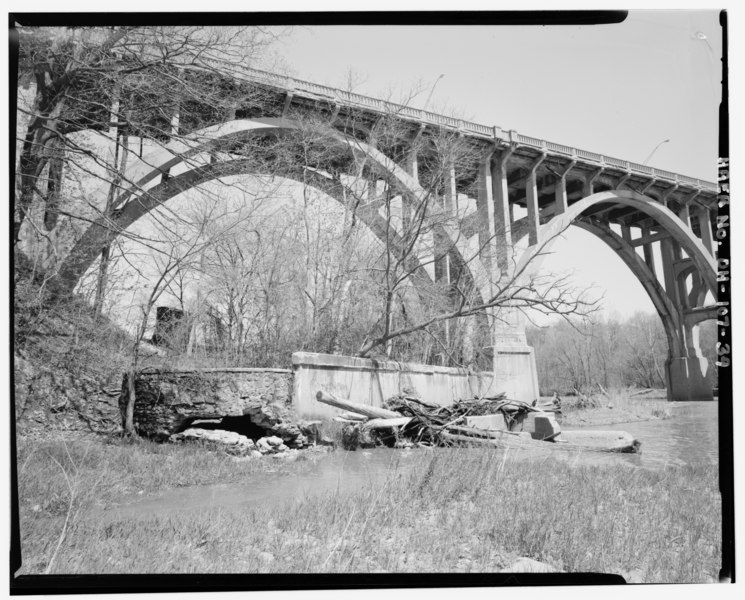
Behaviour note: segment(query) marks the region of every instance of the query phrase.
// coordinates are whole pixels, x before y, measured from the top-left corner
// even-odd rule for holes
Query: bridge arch
[[[538,241],[524,250],[517,261],[516,271],[526,277],[540,267],[542,257],[563,231],[573,224],[595,235],[612,249],[637,278],[649,296],[663,324],[667,339],[669,352],[665,367],[669,400],[712,399],[711,372],[707,361],[701,354],[698,342],[698,323],[716,316],[715,307],[703,305],[708,291],[716,295],[716,265],[713,257],[681,219],[661,203],[647,196],[631,190],[612,190],[592,194],[569,205],[566,211],[553,217],[539,228]],[[582,216],[594,206],[609,203],[630,207],[650,217],[685,251],[688,259],[678,262],[683,266],[663,265],[673,273],[666,273],[664,287],[648,264],[639,256],[631,243],[611,229],[609,223]],[[687,291],[686,278],[692,274],[691,292]],[[528,235],[522,228],[521,237]]]
[[[112,231],[117,235],[146,213],[175,196],[207,181],[223,176],[256,173],[249,159],[243,160],[225,156],[223,149],[265,135],[279,135],[296,132],[303,126],[300,122],[282,118],[258,118],[236,120],[209,127],[190,135],[188,139],[174,140],[148,154],[128,171],[124,180],[130,183],[116,199],[113,219],[101,217],[92,224],[75,244],[62,263],[58,277],[62,290],[71,291],[88,268],[92,265],[105,241]],[[391,183],[404,202],[413,205],[425,201],[427,193],[413,177],[391,159],[373,146],[339,131],[329,128],[322,133],[334,144],[367,162],[372,170]],[[474,288],[478,301],[486,295],[488,283],[486,272],[479,260],[467,260],[464,255],[464,246],[457,234],[443,224],[435,224],[435,233],[442,240],[453,263],[462,269],[469,284]],[[380,215],[368,211],[363,213],[366,225],[381,239],[385,226]],[[321,183],[322,173],[315,172],[316,183]],[[107,185],[100,188],[100,197],[105,197]],[[188,169],[171,177],[171,170]],[[394,246],[400,243],[400,236],[394,235]],[[324,185],[320,190],[328,194],[329,185]],[[419,271],[424,271],[419,264],[414,267]]]

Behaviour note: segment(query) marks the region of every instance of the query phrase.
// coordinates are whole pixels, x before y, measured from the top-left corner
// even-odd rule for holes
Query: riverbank
[[[309,453],[293,462],[269,458],[241,460],[194,446],[79,440],[19,440],[19,496],[24,565],[22,573],[347,572],[494,572],[511,565],[517,556],[527,556],[568,572],[588,571],[618,573],[632,581],[659,582],[714,581],[719,568],[721,512],[716,473],[711,467],[678,466],[656,471],[635,468],[621,460],[614,464],[583,464],[582,460],[559,459],[548,452],[534,457],[488,449],[423,449],[387,452],[412,455],[406,471],[392,464],[388,473],[349,489],[341,487],[321,493],[233,508],[205,505],[201,509],[118,516],[112,509],[125,497],[209,484],[250,483],[266,476],[291,478],[307,469],[313,459]]]
[[[562,398],[560,422],[563,429],[571,429],[583,427],[665,419],[672,418],[671,404],[667,401],[665,390],[654,390],[649,394],[633,396],[631,390],[612,390],[605,394],[597,394],[590,396],[567,396]],[[551,401],[551,397],[542,397],[541,402]]]

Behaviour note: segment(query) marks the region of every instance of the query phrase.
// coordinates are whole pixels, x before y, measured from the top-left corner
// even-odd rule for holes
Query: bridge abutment
[[[527,343],[524,324],[519,313],[514,312],[510,314],[502,315],[492,324],[493,348],[493,367],[495,380],[498,389],[505,392],[509,398],[530,403],[539,398],[539,389],[537,371],[534,349]]]

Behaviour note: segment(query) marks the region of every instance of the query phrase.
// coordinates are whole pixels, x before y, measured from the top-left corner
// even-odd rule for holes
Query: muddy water
[[[688,402],[686,403],[672,403],[667,406],[673,416],[669,419],[616,424],[603,426],[595,426],[583,428],[593,430],[626,430],[642,442],[642,453],[638,457],[628,456],[631,461],[648,468],[661,468],[669,464],[681,465],[686,464],[709,464],[718,468],[718,402]]]
[[[122,504],[107,511],[108,518],[132,517],[143,518],[175,511],[222,507],[236,509],[299,499],[311,494],[318,494],[357,488],[366,483],[407,476],[411,471],[426,462],[431,452],[452,452],[448,449],[406,450],[377,449],[368,451],[346,452],[340,451],[310,459],[301,475],[256,475],[254,479],[240,484],[220,484],[168,490],[154,496],[123,499]],[[669,419],[588,427],[583,429],[628,431],[642,442],[642,455],[594,453],[559,452],[550,448],[536,451],[510,450],[510,457],[517,460],[554,456],[574,464],[626,464],[647,468],[658,469],[670,464],[709,464],[716,469],[718,464],[718,432],[717,417],[718,403],[698,403],[672,404],[669,407],[674,416]]]
[[[371,481],[403,477],[422,460],[425,450],[408,450],[377,449],[357,452],[339,451],[307,459],[301,475],[257,474],[243,484],[216,484],[167,490],[156,495],[123,499],[121,504],[107,511],[111,517],[143,517],[166,512],[204,508],[257,506],[298,499],[314,494],[355,489]],[[263,458],[279,461],[284,459]]]

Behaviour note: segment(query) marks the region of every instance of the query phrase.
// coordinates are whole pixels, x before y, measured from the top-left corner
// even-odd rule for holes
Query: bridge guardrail
[[[249,68],[240,78],[274,85],[283,89],[301,93],[305,91],[316,96],[322,96],[349,104],[393,114],[405,115],[419,121],[463,131],[492,140],[497,132],[504,136],[503,130],[498,127],[492,127],[394,103],[323,85],[265,71]],[[575,156],[585,161],[603,165],[608,165],[634,173],[675,182],[679,182],[708,191],[718,191],[716,183],[682,175],[636,163],[532,137],[514,132],[510,139],[524,145],[568,156]]]

